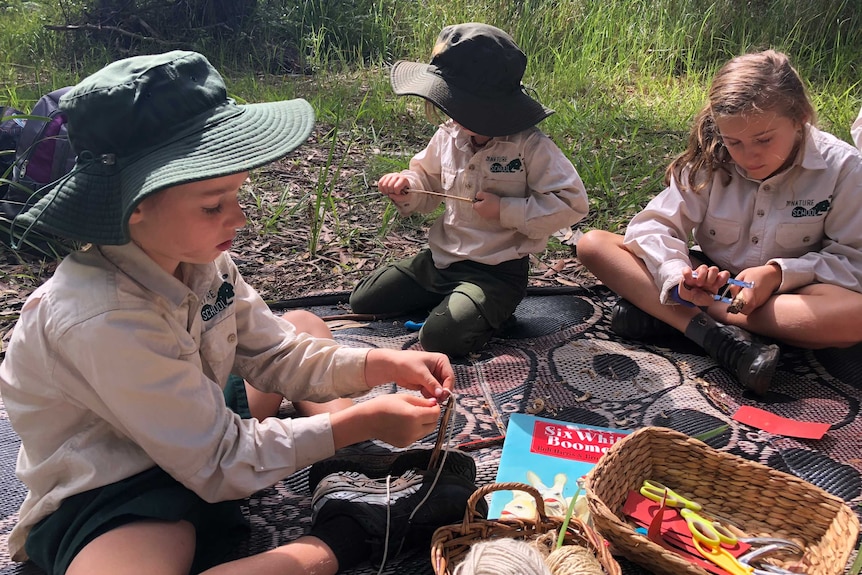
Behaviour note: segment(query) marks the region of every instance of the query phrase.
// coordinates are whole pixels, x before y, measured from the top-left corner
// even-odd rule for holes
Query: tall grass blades
[[[478,20],[509,31],[529,57],[524,83],[542,103],[558,111],[539,126],[562,147],[581,173],[591,198],[591,213],[581,226],[621,230],[632,215],[662,188],[663,167],[684,147],[690,120],[703,103],[710,77],[729,57],[770,47],[786,52],[809,85],[822,128],[848,140],[850,125],[862,102],[862,11],[855,0],[257,0],[255,10],[226,34],[204,28],[177,39],[178,45],[146,40],[129,43],[115,35],[49,31],[44,25],[78,23],[99,4],[143,5],[167,0],[144,0],[134,3],[100,0],[7,0],[0,4],[0,85],[7,103],[25,111],[40,95],[121,56],[176,47],[200,50],[229,77],[238,99],[257,101],[302,95],[315,103],[327,158],[317,180],[300,204],[276,206],[265,230],[278,234],[280,219],[309,217],[312,231],[308,250],[317,250],[323,226],[331,224],[345,244],[352,233],[331,193],[342,186],[360,195],[368,191],[368,183],[395,166],[401,166],[426,143],[434,128],[425,121],[419,98],[395,98],[388,83],[388,66],[397,59],[427,61],[439,30],[448,24]],[[360,146],[373,149],[361,179],[346,181],[341,174],[346,155]],[[381,207],[381,234],[393,229],[394,211]]]

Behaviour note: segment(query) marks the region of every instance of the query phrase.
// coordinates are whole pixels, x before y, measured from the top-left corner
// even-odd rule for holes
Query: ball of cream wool
[[[520,540],[506,538],[502,539],[479,542],[471,546],[463,561],[456,568],[453,575],[551,575],[542,555],[534,546]]]

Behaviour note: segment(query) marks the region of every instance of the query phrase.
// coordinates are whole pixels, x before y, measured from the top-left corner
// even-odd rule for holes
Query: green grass
[[[282,218],[310,217],[313,231],[327,213],[345,244],[350,244],[351,227],[341,219],[331,196],[334,187],[347,185],[360,197],[380,174],[405,167],[410,155],[420,149],[433,131],[424,118],[419,98],[396,98],[389,88],[386,65],[399,58],[425,61],[442,25],[468,21],[483,21],[509,30],[530,58],[525,80],[542,102],[557,111],[540,126],[570,157],[587,185],[592,211],[581,227],[622,230],[630,217],[662,188],[663,168],[684,147],[690,120],[703,103],[710,77],[729,57],[748,51],[771,48],[786,52],[809,84],[821,127],[849,141],[849,127],[862,102],[862,14],[853,0],[456,0],[312,1],[260,0],[258,14],[232,39],[195,36],[193,48],[204,52],[226,75],[232,93],[240,100],[262,101],[301,96],[311,101],[328,136],[318,144],[327,148],[327,163],[300,205],[272,205],[266,230],[276,234]],[[25,108],[43,93],[97,69],[112,57],[104,45],[86,44],[84,36],[49,32],[42,25],[64,21],[54,3],[8,0],[0,8],[0,100]],[[365,147],[377,149],[361,179],[345,181],[341,173],[344,152]],[[382,210],[379,233],[390,231],[397,220],[392,210]],[[288,54],[306,75],[294,76],[282,74]],[[66,17],[73,18],[81,2],[60,2]],[[154,51],[152,44],[127,47],[132,51]],[[308,248],[315,251],[318,240],[314,234]]]

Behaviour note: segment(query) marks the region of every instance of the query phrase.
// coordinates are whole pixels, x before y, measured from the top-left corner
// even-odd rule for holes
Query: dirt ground
[[[319,125],[311,138],[291,156],[255,172],[247,186],[245,208],[249,224],[239,232],[231,252],[246,281],[260,292],[266,301],[275,302],[313,295],[349,291],[363,277],[383,263],[414,254],[425,245],[429,221],[414,217],[408,220],[394,219],[385,234],[380,234],[387,202],[372,185],[379,174],[370,174],[368,170],[379,150],[365,146],[345,146],[331,154],[325,127]],[[0,245],[0,341],[4,350],[26,297],[53,273],[57,263],[18,255]],[[592,285],[596,281],[578,262],[570,245],[577,232],[559,236],[552,249],[532,257],[531,286],[557,286]],[[317,184],[321,177],[326,178],[330,192],[318,217],[314,218]],[[310,251],[310,240],[317,231],[317,250]],[[337,157],[338,168],[334,168],[333,156]]]

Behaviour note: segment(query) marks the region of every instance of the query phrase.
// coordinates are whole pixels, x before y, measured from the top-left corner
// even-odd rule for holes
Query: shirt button
[[[227,338],[228,343],[232,344],[236,343],[237,338],[236,334],[232,333],[228,335]]]
[[[765,211],[763,209],[759,209],[757,212],[757,214],[759,217],[763,217],[765,215]]]
[[[805,236],[802,241],[804,242],[802,243],[809,243],[811,240],[810,236]]]
[[[757,244],[759,243],[759,238],[755,236],[751,238],[751,242],[756,245]]]
[[[471,164],[472,165],[469,165],[468,169],[471,170],[475,170],[475,165]]]
[[[767,192],[771,191],[772,187],[771,185],[767,184],[763,186],[763,190]]]
[[[468,183],[464,186],[468,189],[472,189],[473,187],[472,183]]]
[[[710,236],[714,236],[716,235],[716,231],[714,229],[710,229],[708,232]]]

